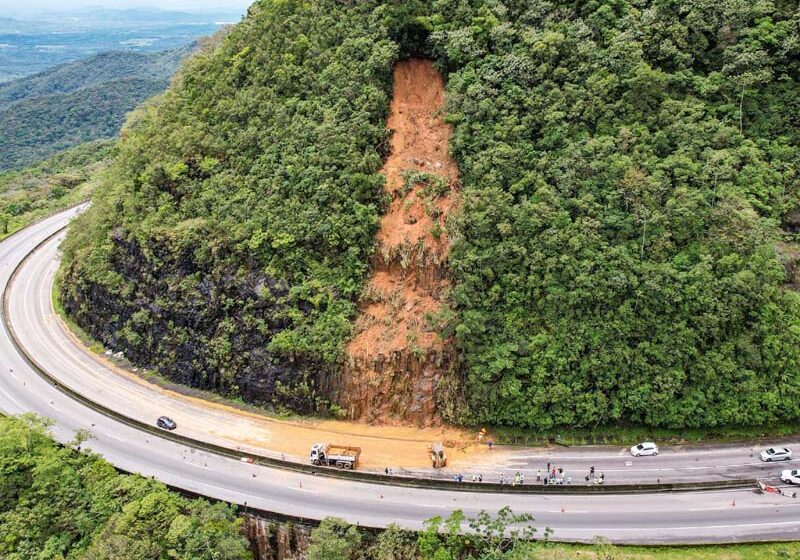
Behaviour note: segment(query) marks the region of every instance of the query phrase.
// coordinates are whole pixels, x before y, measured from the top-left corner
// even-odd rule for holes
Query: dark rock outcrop
[[[197,254],[204,248],[188,247],[176,249],[163,240],[148,240],[147,252],[120,227],[111,234],[114,246],[112,268],[124,281],[112,291],[101,284],[72,274],[71,269],[66,269],[61,296],[65,310],[80,326],[110,349],[123,352],[133,363],[157,371],[174,382],[240,397],[253,404],[280,406],[304,413],[313,412],[325,403],[318,395],[318,384],[328,366],[294,356],[277,356],[268,350],[268,344],[275,334],[291,326],[291,322],[281,315],[281,300],[288,293],[285,286],[259,273],[251,263],[242,263],[237,270],[223,263],[224,248],[200,264]]]
[[[310,541],[311,527],[285,522],[275,522],[256,517],[245,516],[243,530],[245,536],[250,542],[253,555],[255,560],[300,560],[304,558]]]

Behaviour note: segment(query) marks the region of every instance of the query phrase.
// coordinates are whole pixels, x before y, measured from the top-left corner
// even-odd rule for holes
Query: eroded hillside
[[[382,169],[386,182],[385,191],[391,198],[389,209],[380,221],[371,275],[365,289],[356,323],[356,335],[347,346],[340,401],[351,417],[373,421],[402,420],[422,424],[437,422],[437,389],[453,363],[452,339],[443,339],[437,329],[436,320],[447,300],[451,284],[446,266],[448,250],[447,217],[457,202],[458,168],[447,151],[451,129],[443,120],[444,81],[430,60],[411,59],[399,62],[395,67],[391,111],[387,126],[392,133],[390,153]]]
[[[689,2],[517,2],[257,0],[243,22],[188,64],[167,94],[138,111],[124,130],[119,159],[90,211],[75,222],[64,248],[62,295],[66,311],[107,346],[175,380],[274,406],[307,412],[339,410],[363,419],[430,423],[439,415],[459,422],[547,428],[627,423],[675,428],[796,423],[800,416],[800,294],[784,288],[788,276],[776,255],[776,242],[795,243],[799,234],[778,229],[800,210],[798,88],[800,81],[800,16],[790,3],[693,0]],[[422,61],[397,66],[397,106],[387,130],[395,62],[412,56],[433,59],[444,75],[446,123],[429,109],[442,106],[441,82]],[[466,406],[454,408],[453,386],[463,392]],[[419,88],[422,74],[436,88]]]

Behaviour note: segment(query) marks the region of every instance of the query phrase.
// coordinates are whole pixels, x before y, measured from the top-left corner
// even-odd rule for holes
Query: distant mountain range
[[[51,12],[24,19],[8,17],[8,11],[0,19],[0,84],[15,79],[40,72],[57,65],[112,50],[126,50],[140,52],[154,52],[175,49],[219,30],[224,24],[238,22],[241,18],[240,11],[229,11],[198,13],[175,12],[146,8],[124,10],[101,8],[85,8],[80,10]]]
[[[22,20],[6,17],[0,17],[0,34],[11,33],[24,33],[43,30],[43,23],[32,21]]]
[[[161,53],[107,52],[82,60],[58,66],[37,74],[0,85],[0,171],[20,168],[60,151],[84,142],[115,136],[128,113],[144,100],[164,90],[184,57],[196,50],[196,43],[182,48]]]
[[[154,8],[115,9],[100,7],[91,7],[72,10],[47,13],[35,18],[40,25],[49,26],[55,22],[60,24],[67,21],[70,26],[95,28],[100,27],[108,28],[127,27],[133,25],[146,25],[157,26],[183,24],[237,23],[243,14],[239,11],[200,12],[194,13],[162,10]]]
[[[22,78],[0,86],[0,110],[5,109],[9,104],[26,99],[72,93],[84,88],[102,84],[107,84],[128,78],[137,78],[149,80],[165,85],[177,68],[181,60],[196,48],[196,43],[181,48],[154,54],[122,51],[104,52],[86,59],[60,65],[29,77]]]
[[[52,30],[56,27],[63,31],[71,31],[77,28],[114,28],[147,25],[157,26],[183,24],[238,23],[243,15],[243,10],[198,11],[194,12],[171,11],[148,7],[124,9],[117,9],[102,7],[85,7],[77,9],[45,12],[25,17],[0,17],[0,33],[40,31]]]

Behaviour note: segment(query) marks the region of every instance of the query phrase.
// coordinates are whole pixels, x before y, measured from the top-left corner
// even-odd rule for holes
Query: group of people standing
[[[524,476],[518,471],[514,474],[513,482],[505,473],[501,473],[499,477],[499,482],[501,485],[508,484],[515,486],[524,484]]]
[[[571,484],[572,480],[571,476],[566,474],[563,467],[557,467],[548,462],[543,479],[541,469],[537,469],[537,482],[542,482],[546,485],[551,484]]]
[[[551,484],[572,484],[572,477],[566,474],[565,470],[561,467],[555,467],[549,461],[543,477],[541,468],[537,470],[537,483],[541,482],[546,485]],[[603,472],[599,472],[599,476],[595,477],[595,466],[590,466],[589,473],[585,478],[586,483],[600,484],[604,483],[605,476]]]
[[[603,484],[605,476],[603,472],[600,472],[598,477],[595,479],[595,466],[590,466],[589,474],[584,478],[587,483],[599,484]]]
[[[482,474],[472,474],[470,480],[474,483],[479,482],[483,482],[483,479]],[[464,477],[462,473],[457,473],[454,477],[454,481],[460,483],[464,481]]]

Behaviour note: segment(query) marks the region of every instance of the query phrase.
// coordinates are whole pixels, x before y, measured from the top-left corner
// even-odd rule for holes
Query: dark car
[[[160,428],[168,430],[172,430],[176,429],[177,425],[174,420],[166,416],[160,416],[157,420],[156,424]]]

